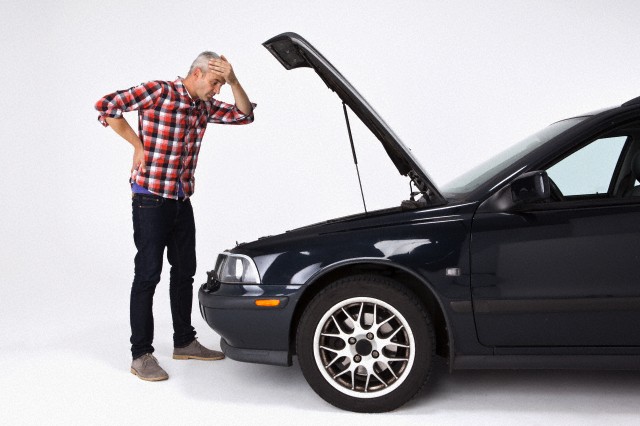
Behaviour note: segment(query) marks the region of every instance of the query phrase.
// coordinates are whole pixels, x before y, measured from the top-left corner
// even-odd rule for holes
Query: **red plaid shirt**
[[[188,93],[180,77],[173,82],[161,81],[154,81],[104,96],[96,103],[95,108],[100,112],[99,121],[106,127],[106,117],[120,118],[125,111],[138,110],[139,120],[139,136],[144,145],[146,173],[134,169],[131,175],[131,182],[135,182],[153,193],[167,198],[178,199],[178,181],[182,182],[185,198],[193,195],[195,182],[194,175],[201,143],[208,122],[224,124],[247,124],[254,121],[253,113],[246,115],[235,106],[213,99],[209,101],[193,100]]]

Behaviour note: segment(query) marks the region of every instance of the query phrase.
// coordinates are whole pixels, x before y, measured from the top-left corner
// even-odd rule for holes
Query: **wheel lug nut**
[[[367,333],[366,337],[368,338],[366,339],[373,340],[374,338],[374,337],[373,333],[369,332],[370,333]]]
[[[374,350],[372,353],[372,357],[374,358],[378,358],[379,356],[379,352]]]
[[[354,357],[354,361],[357,363],[359,363],[361,360],[361,356],[359,355],[355,355]]]
[[[353,337],[352,337],[348,339],[349,344],[354,345],[356,343],[356,339]]]

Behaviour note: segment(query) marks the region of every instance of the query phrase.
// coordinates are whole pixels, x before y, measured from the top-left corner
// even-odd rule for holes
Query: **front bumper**
[[[290,335],[291,323],[297,300],[301,291],[299,286],[219,284],[214,286],[203,284],[198,293],[200,312],[209,326],[221,336],[221,348],[229,358],[239,361],[287,366],[291,365]],[[277,299],[281,303],[276,307],[264,307],[256,305],[256,300]]]

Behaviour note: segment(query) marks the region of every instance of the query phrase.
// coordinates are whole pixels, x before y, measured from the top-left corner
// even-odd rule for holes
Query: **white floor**
[[[431,383],[417,398],[393,413],[374,415],[348,413],[332,407],[319,398],[306,383],[297,364],[290,368],[239,363],[228,359],[216,362],[171,360],[171,329],[167,303],[160,287],[156,299],[156,355],[171,377],[167,382],[145,383],[129,373],[127,306],[107,302],[107,307],[77,298],[66,306],[41,311],[46,317],[36,317],[34,310],[14,320],[3,316],[0,364],[4,367],[0,382],[1,423],[7,425],[57,424],[108,425],[183,424],[247,424],[269,422],[275,424],[337,424],[341,423],[459,425],[609,424],[626,425],[640,424],[640,372],[561,372],[513,371],[447,372],[443,364],[436,368]],[[201,343],[218,348],[218,338],[194,312]],[[24,336],[22,326],[16,327],[23,319],[28,325]]]

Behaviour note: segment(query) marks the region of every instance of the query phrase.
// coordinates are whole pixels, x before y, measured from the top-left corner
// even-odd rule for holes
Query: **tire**
[[[424,307],[418,302],[415,296],[392,279],[375,275],[358,275],[336,281],[316,295],[302,315],[296,337],[296,348],[300,365],[305,379],[317,394],[332,405],[345,410],[360,412],[382,412],[394,410],[415,396],[426,382],[430,373],[435,347],[433,327]]]

